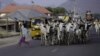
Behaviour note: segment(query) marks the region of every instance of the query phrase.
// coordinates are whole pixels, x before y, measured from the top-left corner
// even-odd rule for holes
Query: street
[[[23,47],[18,47],[17,44],[13,45],[12,45],[5,47],[0,48],[0,56],[100,56],[100,38],[93,30],[91,31],[90,32],[91,35],[89,35],[90,41],[89,43],[85,44],[74,44],[67,46],[68,45],[63,45],[59,46],[61,45],[49,46],[41,46],[40,44],[40,40],[31,40],[30,42],[32,46],[33,47],[29,47],[26,45],[21,46]]]
[[[61,0],[0,0],[0,56],[100,56],[100,0]]]

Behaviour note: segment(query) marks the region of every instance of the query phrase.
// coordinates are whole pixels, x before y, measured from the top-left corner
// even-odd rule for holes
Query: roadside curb
[[[14,35],[6,36],[0,37],[2,39],[3,38],[7,38],[16,36],[20,36],[20,34],[18,34]]]
[[[0,42],[2,43],[6,43],[1,45],[0,44],[0,48],[9,47],[7,46],[17,45],[20,39],[20,36],[15,36],[17,37],[12,37],[2,38],[0,39],[1,41]],[[29,38],[27,39],[26,40],[26,41],[30,41],[32,39]]]
[[[2,45],[0,47],[1,48],[7,47],[12,45],[16,45],[17,43],[18,42],[14,43],[13,43]]]

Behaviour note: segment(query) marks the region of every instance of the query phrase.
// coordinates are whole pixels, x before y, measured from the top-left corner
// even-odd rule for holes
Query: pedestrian
[[[96,32],[99,33],[99,20],[95,20],[94,23]]]
[[[29,47],[30,45],[31,44],[27,41],[26,40],[27,36],[28,38],[28,30],[26,26],[26,24],[21,24],[21,37],[19,41],[19,46],[22,46],[23,43],[28,45]]]

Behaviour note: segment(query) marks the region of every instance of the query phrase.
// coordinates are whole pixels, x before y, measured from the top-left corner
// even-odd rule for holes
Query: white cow
[[[47,39],[46,36],[47,38],[47,33],[46,26],[45,28],[43,23],[40,24],[41,36],[41,45],[47,45]]]
[[[66,31],[69,32],[70,32],[70,28],[73,27],[72,23],[68,23],[67,25],[66,23]]]
[[[71,22],[67,24],[66,25],[66,32],[68,32],[68,37],[67,42],[68,46],[73,40],[74,34],[74,27],[72,26],[74,26]]]
[[[60,22],[58,29],[58,40],[61,40],[62,36],[63,25],[64,24]]]

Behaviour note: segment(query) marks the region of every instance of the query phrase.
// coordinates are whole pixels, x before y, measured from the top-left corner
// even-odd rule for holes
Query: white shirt
[[[23,26],[21,27],[22,35],[22,36],[27,37],[28,37],[28,30]]]
[[[98,28],[99,30],[100,26],[99,22],[94,22],[95,26],[95,28]]]

